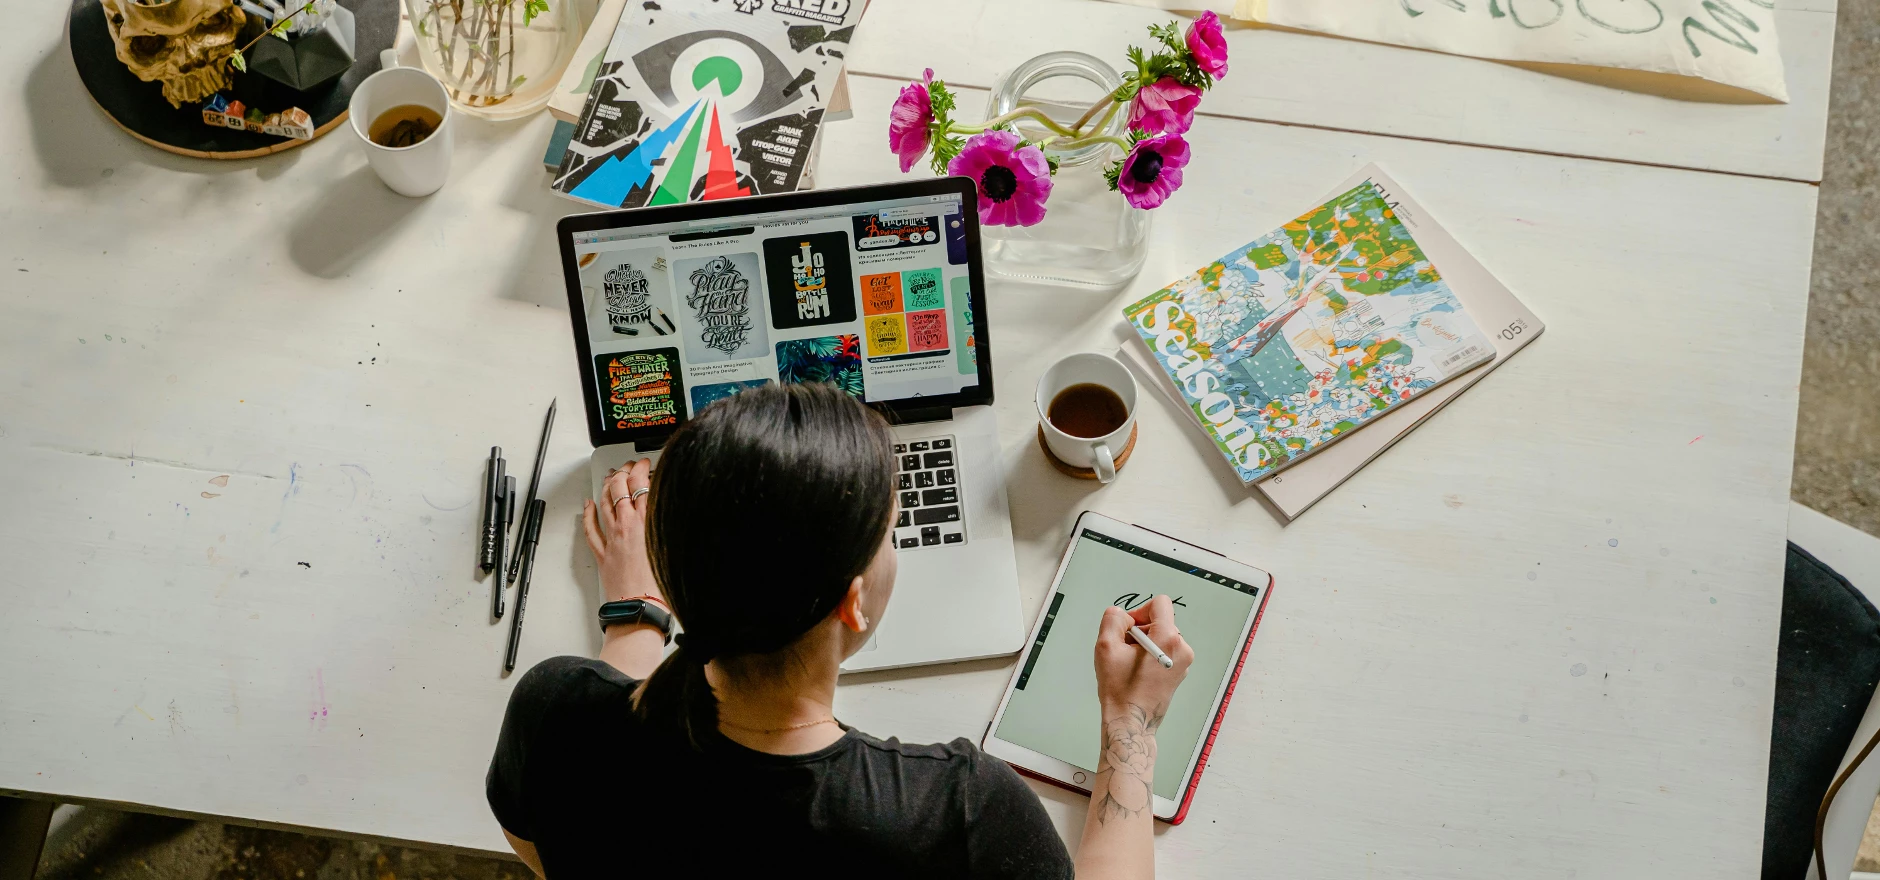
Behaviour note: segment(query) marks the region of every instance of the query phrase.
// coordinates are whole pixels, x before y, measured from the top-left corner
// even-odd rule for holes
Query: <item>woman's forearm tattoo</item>
[[[1130,819],[1148,809],[1152,803],[1151,783],[1157,749],[1155,733],[1163,719],[1164,706],[1153,712],[1131,703],[1122,711],[1104,721],[1102,729],[1103,744],[1093,790],[1093,809],[1097,810],[1099,824],[1106,824],[1112,817]]]

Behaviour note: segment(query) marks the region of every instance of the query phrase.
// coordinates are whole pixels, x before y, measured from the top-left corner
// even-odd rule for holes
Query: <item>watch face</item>
[[[658,627],[670,640],[671,630],[671,617],[662,608],[639,599],[631,599],[608,602],[602,605],[599,614],[603,631],[610,625],[616,623],[635,623],[642,622]]]
[[[636,621],[641,618],[644,608],[644,603],[638,599],[613,601],[605,603],[600,607],[599,616],[603,624],[610,623]]]

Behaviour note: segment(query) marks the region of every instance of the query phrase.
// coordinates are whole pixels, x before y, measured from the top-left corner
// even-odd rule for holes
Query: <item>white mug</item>
[[[1125,451],[1135,426],[1137,395],[1136,385],[1129,369],[1113,357],[1095,353],[1080,353],[1065,357],[1046,369],[1039,379],[1036,395],[1036,405],[1047,448],[1058,460],[1070,466],[1093,470],[1099,482],[1108,483],[1116,478],[1116,458]],[[1049,417],[1049,408],[1059,393],[1073,386],[1086,383],[1099,385],[1115,393],[1122,401],[1126,415],[1120,426],[1101,436],[1081,437],[1065,432],[1052,423]]]
[[[361,83],[352,96],[349,107],[351,126],[362,144],[372,168],[389,188],[405,196],[414,197],[426,196],[440,189],[447,179],[452,151],[452,112],[446,90],[436,78],[420,68],[392,66],[388,64]],[[393,108],[410,104],[422,105],[437,113],[442,120],[437,130],[420,142],[406,147],[387,147],[373,142],[369,136],[370,126],[380,115]]]

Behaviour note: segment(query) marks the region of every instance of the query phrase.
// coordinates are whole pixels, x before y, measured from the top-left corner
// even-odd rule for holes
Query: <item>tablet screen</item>
[[[995,735],[1001,739],[1081,768],[1096,770],[1099,756],[1100,722],[1093,658],[1096,632],[1106,605],[1133,609],[1162,593],[1174,599],[1177,625],[1196,657],[1174,697],[1157,734],[1158,749],[1153,788],[1156,795],[1176,801],[1190,757],[1209,729],[1214,698],[1242,648],[1240,636],[1266,585],[1245,583],[1087,529],[1082,530],[1019,674]]]

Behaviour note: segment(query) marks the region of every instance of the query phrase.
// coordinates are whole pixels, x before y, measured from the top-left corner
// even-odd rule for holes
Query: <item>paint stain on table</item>
[[[316,669],[315,676],[315,700],[310,712],[310,724],[316,725],[321,731],[325,729],[330,709],[324,693],[323,669]]]
[[[276,521],[269,529],[270,533],[277,533],[284,519],[288,504],[293,496],[297,494],[299,489],[298,480],[298,463],[290,464],[288,485],[283,494],[280,511]]]

